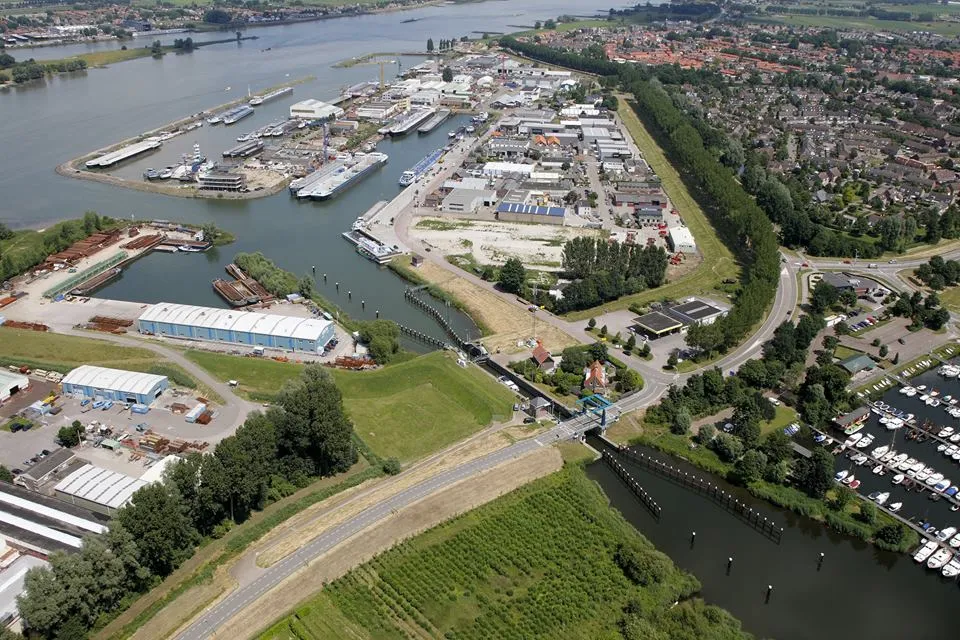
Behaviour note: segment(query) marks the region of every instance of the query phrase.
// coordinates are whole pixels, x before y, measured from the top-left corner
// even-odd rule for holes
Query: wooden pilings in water
[[[411,303],[420,308],[426,313],[434,318],[441,326],[453,339],[458,348],[465,349],[469,342],[461,337],[453,328],[449,322],[439,310],[423,299],[417,294],[421,291],[426,289],[426,286],[421,285],[416,287],[408,287],[404,293],[405,298]]]
[[[711,499],[715,503],[736,516],[776,543],[780,545],[784,529],[732,495],[703,479],[640,453],[635,452],[625,448],[616,448],[616,453],[633,462],[647,469],[681,485],[692,489]]]
[[[443,349],[448,348],[450,345],[438,339],[406,326],[399,323],[396,323],[401,332],[409,336],[436,347]]]
[[[604,450],[602,453],[602,459],[625,483],[631,491],[648,510],[655,519],[660,520],[662,510],[660,506],[626,470],[609,451]]]

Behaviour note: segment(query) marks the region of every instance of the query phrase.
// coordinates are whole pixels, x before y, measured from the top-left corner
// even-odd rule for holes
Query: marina
[[[255,96],[249,101],[248,105],[252,107],[258,106],[275,99],[283,96],[292,94],[294,90],[293,87],[285,87],[259,96]]]
[[[115,151],[100,156],[84,163],[87,168],[105,168],[135,157],[142,154],[159,149],[162,145],[162,141],[153,138],[125,146]]]
[[[295,181],[290,184],[291,193],[295,192],[296,197],[301,199],[308,198],[318,200],[331,198],[353,185],[387,162],[388,155],[377,152],[365,153],[358,153],[347,159],[339,161],[318,170],[304,178],[305,182]]]
[[[450,109],[442,108],[437,111],[435,115],[428,120],[428,121],[418,128],[418,134],[427,134],[431,132],[450,117],[452,112]]]
[[[419,161],[415,166],[408,170],[404,171],[398,181],[400,185],[405,187],[410,185],[417,181],[420,177],[436,164],[446,151],[442,148],[434,151],[430,154]]]

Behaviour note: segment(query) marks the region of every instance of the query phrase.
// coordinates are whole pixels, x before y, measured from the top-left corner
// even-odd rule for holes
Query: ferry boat
[[[257,106],[282,96],[293,93],[293,87],[285,87],[260,96],[255,96],[249,101],[248,105],[252,107]]]
[[[440,158],[445,151],[441,148],[434,151],[430,154],[422,159],[412,168],[403,172],[398,182],[401,186],[405,187],[412,184],[431,168]]]
[[[240,105],[229,110],[222,115],[222,120],[225,125],[231,125],[248,116],[252,115],[254,111],[249,105]]]

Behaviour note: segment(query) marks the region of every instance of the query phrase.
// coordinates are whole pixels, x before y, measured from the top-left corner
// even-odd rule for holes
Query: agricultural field
[[[514,397],[508,389],[474,366],[465,369],[458,366],[452,352],[435,352],[373,371],[358,372],[331,370],[357,434],[379,455],[409,461],[458,441],[496,420],[510,419]],[[240,382],[238,389],[248,397],[258,400],[270,399],[280,390],[285,382],[298,376],[302,365],[257,358],[247,358],[194,350],[186,353],[187,357],[223,381],[235,379]]]
[[[725,612],[685,598],[700,588],[695,578],[677,569],[612,508],[602,493],[578,465],[572,465],[414,538],[358,568],[333,583],[264,632],[261,640],[303,640],[423,638],[496,639],[524,638],[613,639],[622,637],[619,631],[626,604],[643,613],[632,618],[630,626],[661,630],[667,638],[684,627],[694,638],[712,630],[711,638],[742,638],[738,622]],[[620,543],[636,551],[645,566],[658,565],[656,579],[631,580],[617,559]]]

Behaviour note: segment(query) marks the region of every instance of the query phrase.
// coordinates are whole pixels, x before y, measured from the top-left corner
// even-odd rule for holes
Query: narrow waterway
[[[657,522],[603,461],[588,466],[588,475],[600,484],[615,508],[679,566],[695,574],[702,584],[702,598],[735,614],[752,634],[781,640],[807,640],[811,638],[927,639],[951,637],[955,630],[952,613],[960,596],[956,580],[946,580],[914,563],[909,556],[881,551],[863,542],[843,536],[818,523],[753,499],[743,490],[656,452],[639,448],[644,453],[682,467],[720,486],[786,528],[779,546],[713,502],[625,460],[621,462],[662,507],[662,518]],[[768,584],[774,587],[768,603],[766,597]],[[691,545],[691,532],[696,531],[696,543]],[[591,444],[600,449],[600,441],[594,439]],[[734,558],[728,575],[728,557]],[[819,563],[820,552],[825,554],[823,564]]]
[[[341,236],[355,218],[377,201],[395,196],[399,174],[446,140],[447,125],[430,134],[381,143],[380,148],[391,156],[387,165],[332,201],[297,203],[286,192],[258,200],[238,202],[176,198],[57,176],[53,169],[66,160],[242,96],[293,79],[312,75],[316,80],[296,87],[293,97],[267,104],[254,116],[217,132],[204,128],[170,142],[169,149],[120,169],[121,173],[139,175],[144,166],[165,166],[168,153],[176,158],[196,140],[208,156],[219,156],[228,138],[280,117],[293,99],[332,99],[346,86],[378,77],[379,69],[373,64],[334,69],[335,62],[373,52],[421,51],[427,40],[509,31],[560,15],[605,11],[612,5],[594,0],[531,0],[523,3],[489,2],[427,7],[422,9],[246,30],[260,39],[206,47],[191,54],[140,59],[71,75],[60,75],[0,91],[0,145],[9,152],[0,155],[0,221],[14,228],[42,226],[92,210],[114,217],[175,220],[193,223],[213,222],[237,235],[237,243],[205,255],[153,255],[139,262],[99,295],[144,302],[164,301],[224,306],[210,285],[237,251],[261,250],[282,267],[301,275],[316,267],[319,291],[357,318],[373,319],[376,312],[434,336],[447,339],[436,322],[402,300],[403,280],[363,258]],[[88,44],[32,50],[29,55],[59,57],[88,50]],[[471,319],[452,309],[450,319],[463,335],[477,335]],[[416,63],[421,58],[397,56],[403,68]],[[386,66],[388,80],[399,70],[397,65]],[[214,39],[224,36],[217,33],[196,37]],[[180,36],[161,36],[164,43]],[[341,282],[339,295],[333,282]]]

